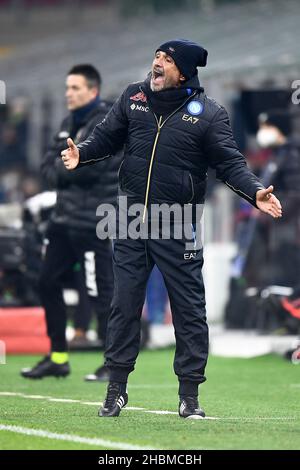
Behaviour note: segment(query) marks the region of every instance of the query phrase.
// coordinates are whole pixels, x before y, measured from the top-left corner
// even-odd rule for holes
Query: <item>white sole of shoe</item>
[[[205,417],[197,415],[191,415],[186,418],[187,419],[205,419]]]

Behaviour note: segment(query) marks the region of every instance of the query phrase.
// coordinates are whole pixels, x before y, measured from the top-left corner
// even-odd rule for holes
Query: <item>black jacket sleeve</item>
[[[248,167],[245,159],[238,149],[232,133],[228,115],[225,109],[222,106],[215,115],[205,135],[205,151],[208,158],[209,165],[216,170],[216,177],[225,183],[233,191],[256,207],[256,192],[264,187]]]
[[[80,153],[80,160],[77,168],[83,165],[92,164],[96,163],[107,158],[121,150],[127,138],[128,126],[128,119],[126,113],[126,100],[125,102],[126,89],[125,91],[116,102],[102,122],[96,126],[91,135],[77,146]]]
[[[87,186],[99,182],[100,168],[98,172],[88,166],[82,168],[80,172],[70,171],[66,169],[60,155],[61,151],[66,148],[67,144],[65,140],[58,141],[59,140],[54,139],[54,143],[49,148],[43,157],[41,164],[41,171],[42,177],[48,189],[64,189],[73,184],[80,186]]]
[[[69,185],[71,178],[70,172],[65,168],[62,160],[60,157],[60,152],[65,146],[61,145],[57,142],[55,137],[53,144],[49,148],[45,154],[42,159],[41,166],[41,172],[43,179],[48,187],[52,189],[63,188]]]

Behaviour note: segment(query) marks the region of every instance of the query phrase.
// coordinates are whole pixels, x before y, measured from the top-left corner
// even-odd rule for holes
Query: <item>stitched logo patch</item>
[[[142,92],[140,92],[135,95],[130,97],[130,100],[136,101],[147,102],[147,98],[145,94]]]
[[[204,106],[200,102],[196,101],[192,101],[188,104],[187,108],[188,112],[192,115],[197,116],[195,115],[200,115],[203,111],[204,110]]]

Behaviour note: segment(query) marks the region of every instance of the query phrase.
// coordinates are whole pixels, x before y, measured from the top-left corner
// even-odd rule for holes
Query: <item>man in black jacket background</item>
[[[174,369],[179,381],[179,415],[184,418],[203,418],[205,414],[198,404],[198,386],[206,380],[204,375],[208,352],[208,331],[206,319],[204,287],[202,277],[203,251],[195,236],[197,232],[197,209],[204,201],[208,166],[215,168],[217,177],[254,206],[276,218],[281,216],[281,204],[274,195],[272,185],[265,189],[249,169],[233,138],[228,116],[224,108],[206,95],[198,80],[197,67],[206,65],[207,51],[202,47],[188,40],[172,40],[161,45],[156,50],[151,73],[145,81],[129,85],[101,124],[96,127],[92,135],[77,147],[72,140],[68,138],[68,149],[62,152],[62,158],[67,169],[78,172],[121,148],[125,144],[124,157],[119,174],[120,193],[126,197],[128,209],[135,203],[142,205],[141,232],[154,222],[153,214],[156,204],[181,207],[180,217],[174,217],[170,226],[170,235],[169,239],[150,237],[146,239],[118,236],[114,244],[114,264],[115,286],[112,311],[108,324],[108,337],[105,355],[110,372],[110,380],[105,401],[98,416],[118,416],[122,407],[128,403],[126,386],[129,373],[133,371],[139,348],[140,318],[144,300],[146,283],[154,264],[158,266],[164,277],[170,300],[176,339]],[[187,208],[192,210],[187,224],[192,231],[193,247],[187,249],[187,237],[175,237],[175,231],[182,222],[181,214]],[[119,204],[119,220],[123,209]]]
[[[63,278],[76,262],[80,262],[82,277],[90,299],[92,299],[98,319],[98,335],[105,344],[107,319],[109,313],[113,289],[112,253],[110,240],[99,240],[96,235],[96,209],[100,203],[115,204],[117,195],[117,173],[120,160],[116,158],[106,160],[98,170],[87,166],[80,172],[67,172],[59,155],[66,144],[66,140],[69,136],[77,143],[87,138],[97,124],[101,122],[111,107],[99,97],[101,78],[98,71],[90,64],[76,65],[69,71],[66,81],[66,94],[67,106],[70,113],[63,121],[52,145],[44,156],[41,167],[42,176],[49,187],[57,190],[57,202],[52,214],[46,237],[47,244],[45,257],[40,278],[40,290],[41,300],[46,312],[47,331],[51,341],[51,353],[33,368],[22,370],[22,376],[29,378],[41,378],[45,376],[67,376],[70,371],[65,333],[66,329],[66,310],[62,294]],[[94,378],[100,380],[108,380],[108,369],[102,365],[94,374]]]

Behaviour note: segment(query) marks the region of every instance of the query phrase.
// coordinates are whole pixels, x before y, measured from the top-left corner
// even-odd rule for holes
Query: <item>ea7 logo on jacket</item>
[[[182,120],[189,122],[193,124],[196,124],[199,120],[199,118],[198,118],[185,114],[182,116]]]
[[[130,107],[133,111],[134,110],[140,111],[147,112],[149,111],[149,107],[146,107],[141,105],[137,105],[133,103],[132,103]]]
[[[136,101],[147,102],[147,98],[145,94],[142,92],[140,92],[135,95],[130,97],[131,100]]]
[[[204,108],[203,104],[198,101],[194,100],[187,105],[187,110],[190,114],[185,114],[182,116],[182,120],[195,124],[199,121],[199,118],[193,117],[199,115],[203,112]]]
[[[185,260],[189,260],[194,259],[196,258],[197,254],[196,252],[193,252],[189,253],[184,253],[183,257],[184,257]]]

